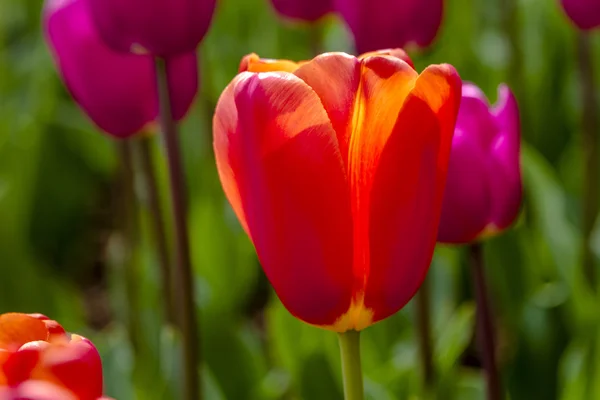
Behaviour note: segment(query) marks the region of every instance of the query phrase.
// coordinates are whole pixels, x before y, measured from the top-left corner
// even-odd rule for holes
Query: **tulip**
[[[562,7],[567,15],[580,30],[589,30],[600,27],[600,2],[597,0],[561,0]]]
[[[362,329],[393,314],[403,307],[415,293],[426,275],[435,244],[451,142],[460,100],[461,80],[451,65],[431,65],[419,75],[405,60],[405,52],[389,50],[356,58],[343,53],[325,53],[294,68],[279,69],[288,63],[262,61],[250,55],[242,61],[242,72],[226,87],[218,102],[213,120],[214,146],[219,176],[230,204],[255,247],[263,269],[285,307],[296,317],[308,323],[338,332]]]
[[[216,0],[87,0],[90,4],[93,17],[101,36],[110,47],[119,52],[147,52],[154,56],[169,57],[195,51],[200,42],[207,32],[214,12]]]
[[[443,10],[443,0],[335,0],[335,10],[339,12],[346,22],[354,36],[357,51],[361,53],[382,48],[404,47],[410,44],[415,44],[420,47],[427,47],[432,43],[436,36],[442,20]]]
[[[271,0],[273,6],[278,13],[291,19],[300,20],[308,22],[314,22],[321,18],[325,15],[333,11],[333,5],[331,0]]]
[[[438,240],[443,243],[464,244],[479,240],[502,231],[511,225],[518,215],[522,196],[522,189],[519,158],[520,146],[520,133],[519,114],[516,100],[508,87],[502,84],[498,91],[498,103],[491,108],[483,92],[473,84],[465,83],[463,87],[461,104],[452,145],[447,185],[444,197]]]
[[[89,340],[79,335],[65,333],[64,329],[56,322],[40,314],[9,313],[0,315],[0,399],[21,399],[25,398],[34,400],[55,399],[68,399],[93,400],[102,398],[102,385],[103,385],[101,360],[97,350]]]
[[[46,0],[44,12],[44,26],[47,42],[51,49],[62,78],[75,100],[99,128],[113,136],[120,138],[128,137],[142,130],[158,118],[158,98],[153,59],[147,55],[133,55],[116,53],[107,47],[101,39],[90,16],[87,0]],[[185,116],[197,92],[197,63],[196,56],[193,52],[172,59],[168,61],[173,117],[178,120]]]

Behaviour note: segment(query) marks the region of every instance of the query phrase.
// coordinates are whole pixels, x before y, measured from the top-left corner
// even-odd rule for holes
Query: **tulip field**
[[[600,3],[595,0],[0,0],[0,400],[600,400]]]

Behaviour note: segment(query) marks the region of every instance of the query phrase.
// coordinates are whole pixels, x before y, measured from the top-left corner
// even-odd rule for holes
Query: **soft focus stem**
[[[434,381],[434,371],[432,358],[431,329],[430,299],[431,297],[429,280],[425,279],[416,296],[417,318],[417,325],[419,340],[420,352],[425,388],[432,388]]]
[[[341,356],[343,378],[344,396],[345,400],[363,400],[364,397],[363,382],[360,357],[360,332],[351,330],[343,333],[338,333]]]
[[[583,32],[578,32],[577,46],[578,50],[578,62],[582,101],[582,141],[584,157],[583,202],[582,206],[583,254],[583,267],[585,276],[593,290],[597,290],[596,275],[593,250],[592,249],[592,236],[595,223],[599,210],[599,206],[600,160],[598,136],[600,127],[596,115],[598,108],[595,92],[595,81],[589,33]]]
[[[502,391],[499,373],[497,367],[495,355],[495,333],[493,323],[493,319],[487,287],[485,280],[484,273],[483,249],[480,243],[475,243],[470,246],[470,263],[473,281],[475,289],[477,308],[477,338],[487,382],[487,400],[500,400]]]
[[[147,136],[143,136],[135,141],[139,158],[140,176],[143,182],[145,193],[145,198],[150,215],[154,245],[158,261],[164,308],[164,314],[165,318],[170,324],[174,323],[175,313],[169,257],[169,250],[163,215],[163,211],[161,206],[155,170],[155,165],[152,154],[152,139]]]
[[[139,310],[137,284],[137,261],[135,255],[137,240],[138,238],[136,201],[134,187],[134,168],[132,146],[130,140],[122,140],[117,143],[120,162],[120,201],[121,199],[119,218],[118,222],[122,230],[122,248],[123,254],[121,259],[123,263],[122,268],[125,289],[125,293],[127,300],[127,321],[129,338],[133,349],[138,354],[141,350],[140,336],[141,330],[141,324],[139,318],[140,314]]]
[[[513,90],[518,100],[523,101],[522,92],[523,84],[523,58],[520,25],[518,17],[518,7],[517,0],[501,0],[502,12],[502,24],[504,32],[509,43],[511,51],[509,61],[507,78],[509,85]]]
[[[179,325],[182,331],[183,349],[184,399],[191,400],[201,399],[201,392],[199,376],[199,339],[194,301],[194,279],[190,257],[187,218],[186,197],[183,170],[176,125],[172,117],[165,59],[156,58],[156,70],[158,86],[160,114],[160,121],[164,143],[166,149],[168,169],[170,181],[171,207],[174,235],[175,259],[175,282],[177,289],[177,306],[179,313]]]

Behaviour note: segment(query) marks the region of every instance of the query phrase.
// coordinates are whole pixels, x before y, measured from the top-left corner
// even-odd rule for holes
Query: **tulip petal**
[[[404,61],[408,64],[414,69],[414,65],[411,59],[408,55],[403,49],[399,48],[392,48],[390,49],[385,49],[368,52],[360,55],[358,58],[360,60],[373,56],[384,56],[382,55],[392,56],[400,59]]]
[[[361,63],[356,58],[343,53],[327,53],[318,56],[298,68],[294,73],[311,87],[319,97],[337,135],[342,157],[345,163],[348,157],[348,147],[352,130],[351,120],[353,115],[356,96],[360,82]]]
[[[374,322],[393,314],[405,305],[415,293],[426,275],[435,245],[452,139],[461,97],[461,81],[454,68],[448,65],[429,66],[418,78],[413,89],[407,98],[395,124],[391,129],[392,133],[383,150],[374,178],[370,205],[371,219],[369,229],[371,248],[370,252],[371,268],[366,288],[365,307],[375,310]]]
[[[352,289],[352,275],[349,267],[352,263],[352,226],[348,190],[343,161],[335,133],[319,98],[309,86],[296,76],[283,72],[255,73],[246,72],[241,74],[226,88],[217,105],[213,124],[214,146],[219,174],[227,196],[253,242],[264,269],[282,302],[293,315],[309,323],[317,325],[330,325],[349,308]]]
[[[78,335],[72,335],[71,342],[64,344],[55,344],[46,348],[42,356],[42,364],[45,370],[50,371],[56,380],[75,394],[80,399],[87,399],[94,400],[102,396],[103,383],[102,376],[102,365],[99,353],[90,341]],[[45,375],[38,378],[45,378]]]
[[[271,0],[273,7],[281,14],[289,18],[304,21],[312,22],[316,21],[328,13],[333,11],[332,0],[319,0],[315,1],[299,0]]]
[[[17,313],[0,314],[0,349],[16,350],[24,344],[28,342],[40,340],[47,340],[49,333],[43,321],[25,314]]]
[[[522,197],[522,187],[520,167],[520,122],[517,102],[513,94],[507,86],[501,85],[498,91],[499,95],[497,104],[493,110],[500,131],[491,146],[491,164],[490,171],[494,171],[494,177],[490,180],[490,196],[492,200],[492,206],[490,222],[493,229],[503,230],[511,224],[519,213]]]
[[[261,59],[256,53],[252,53],[245,56],[240,63],[239,72],[249,71],[250,72],[272,72],[276,71],[287,72],[293,72],[299,67],[299,63],[283,59]]]
[[[470,242],[476,238],[488,224],[491,207],[488,177],[489,169],[489,158],[479,145],[471,140],[466,131],[456,128],[448,169],[448,174],[438,235],[438,241],[444,243],[452,243],[457,244]]]

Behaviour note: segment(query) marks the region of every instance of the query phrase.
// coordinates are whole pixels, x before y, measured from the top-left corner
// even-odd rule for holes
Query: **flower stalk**
[[[417,310],[417,325],[419,340],[419,346],[424,384],[426,388],[431,388],[434,383],[433,352],[431,338],[431,323],[430,300],[431,299],[430,284],[426,277],[415,298]]]
[[[500,376],[497,367],[495,353],[495,333],[493,323],[493,318],[487,286],[485,280],[483,268],[484,268],[483,249],[480,243],[475,243],[470,246],[470,263],[473,282],[475,287],[475,291],[477,308],[476,316],[477,322],[477,338],[487,382],[487,400],[500,400],[502,391],[501,387]]]
[[[172,116],[168,82],[166,61],[158,57],[155,62],[158,87],[161,131],[166,151],[170,185],[171,209],[173,225],[175,257],[175,282],[177,289],[177,300],[176,304],[179,311],[179,325],[182,333],[184,388],[184,400],[197,400],[202,398],[199,378],[200,358],[199,338],[194,300],[194,279],[190,255],[187,219],[187,208],[183,169],[181,155],[178,140],[177,128]]]
[[[364,396],[363,381],[360,356],[360,331],[351,330],[338,335],[339,341],[342,365],[344,396],[345,400],[363,400]]]

